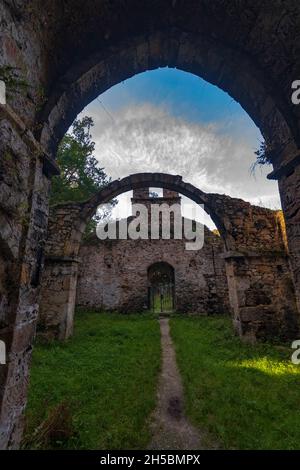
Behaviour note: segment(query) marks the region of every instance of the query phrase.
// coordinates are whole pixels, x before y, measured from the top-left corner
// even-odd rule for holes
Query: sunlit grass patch
[[[250,359],[246,359],[241,361],[233,361],[230,363],[232,367],[243,368],[251,368],[264,373],[271,376],[281,376],[293,374],[297,375],[299,379],[299,366],[293,364],[289,361],[271,358],[269,357],[263,356],[259,358]]]
[[[171,332],[175,345],[178,363],[184,382],[186,398],[186,410],[193,423],[208,430],[213,438],[219,440],[221,448],[250,449],[300,449],[300,367],[291,363],[292,348],[260,344],[251,345],[243,343],[233,333],[230,319],[222,317],[178,318],[171,319]]]

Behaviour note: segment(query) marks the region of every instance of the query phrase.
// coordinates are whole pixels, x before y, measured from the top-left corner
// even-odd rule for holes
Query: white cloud
[[[152,105],[148,103],[127,105],[118,109],[111,118],[95,100],[82,114],[92,116],[94,120],[93,137],[96,143],[96,156],[106,171],[113,179],[139,172],[163,172],[181,175],[185,181],[189,182],[207,192],[216,192],[242,198],[256,204],[266,205],[272,208],[279,207],[278,183],[266,180],[266,175],[271,168],[257,169],[255,176],[251,175],[250,168],[255,159],[254,150],[259,146],[259,132],[253,140],[253,132],[249,132],[246,121],[234,124],[231,117],[221,125],[197,123],[172,116],[167,108]]]

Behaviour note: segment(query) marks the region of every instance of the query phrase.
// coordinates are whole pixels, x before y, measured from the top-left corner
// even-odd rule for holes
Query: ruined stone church
[[[234,328],[239,335],[250,341],[275,337],[294,338],[299,329],[295,293],[290,266],[291,259],[286,242],[285,224],[281,212],[253,205],[242,200],[215,193],[206,193],[182,180],[181,176],[158,173],[139,173],[112,182],[85,202],[60,204],[51,207],[49,220],[44,269],[42,277],[38,332],[52,338],[65,339],[73,334],[75,305],[109,310],[140,311],[147,308],[158,312],[167,311],[177,311],[185,313],[204,314],[227,312],[231,314]],[[95,236],[84,241],[83,234],[88,222],[96,212],[98,206],[130,190],[134,191],[133,202],[152,204],[163,202],[170,204],[180,201],[179,194],[203,206],[217,227],[220,237],[205,228],[204,247],[197,252],[185,250],[185,240],[170,239],[100,240]],[[149,187],[166,188],[162,198],[149,198]]]
[[[77,288],[76,305],[80,306],[125,312],[142,311],[148,308],[159,313],[174,311],[203,314],[229,313],[229,298],[223,253],[223,243],[220,236],[204,226],[204,245],[200,249],[187,251],[184,238],[176,239],[171,232],[170,239],[163,239],[161,231],[159,239],[141,239],[135,240],[129,239],[101,240],[94,234],[82,243],[79,254],[80,261]],[[150,197],[149,188],[142,188],[133,190],[132,204],[143,204],[148,210],[151,219],[151,206],[155,204],[165,204],[169,206],[180,205],[181,199],[178,193],[164,188],[162,197]]]
[[[62,339],[71,336],[72,330],[78,269],[81,273],[77,302],[83,302],[83,278],[78,256],[83,232],[97,205],[110,200],[123,192],[144,187],[167,187],[203,204],[217,226],[224,244],[224,259],[233,324],[241,338],[287,337],[293,339],[299,336],[300,294],[300,108],[292,102],[293,82],[299,79],[300,61],[299,49],[300,5],[296,0],[281,2],[200,1],[183,2],[167,1],[149,2],[117,0],[96,6],[96,1],[75,2],[70,0],[5,1],[1,3],[0,65],[3,79],[9,71],[15,71],[17,76],[8,76],[6,104],[0,103],[0,305],[0,337],[6,346],[8,361],[0,369],[0,449],[19,448],[23,427],[23,413],[26,405],[32,345],[38,321]],[[113,86],[137,74],[160,67],[171,67],[195,74],[223,90],[241,105],[260,130],[266,144],[266,161],[272,164],[268,178],[277,181],[282,205],[286,231],[282,230],[276,213],[229,197],[205,193],[173,175],[132,175],[115,182],[86,204],[49,208],[49,192],[52,176],[60,173],[55,159],[59,143],[78,114],[94,99]],[[177,257],[164,250],[164,261],[156,259],[149,247],[149,261],[145,262],[147,242],[137,270],[126,269],[126,279],[116,276],[118,297],[114,299],[102,298],[99,288],[99,303],[108,306],[115,302],[125,306],[131,299],[127,288],[139,273],[140,306],[147,302],[147,288],[153,277],[153,263],[167,262],[173,269],[174,302],[178,306],[180,289],[184,288]],[[220,291],[213,292],[214,270],[210,278],[203,263],[197,276],[201,280],[196,307],[201,309],[200,302],[222,302]],[[98,251],[105,275],[112,269],[121,273],[124,260],[117,253],[122,241]],[[189,263],[200,262],[200,254],[186,254]],[[104,262],[104,252],[112,255],[111,269]],[[81,248],[81,256],[91,248],[86,245]],[[210,243],[201,250],[208,255]],[[190,278],[188,289],[193,289]],[[18,90],[25,83],[28,87]]]

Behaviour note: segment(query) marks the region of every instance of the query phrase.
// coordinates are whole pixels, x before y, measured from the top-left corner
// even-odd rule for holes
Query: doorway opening
[[[169,264],[165,262],[158,262],[153,264],[148,268],[149,296],[149,308],[155,313],[161,314],[162,313],[170,313],[174,311],[175,307],[175,283],[174,268]]]

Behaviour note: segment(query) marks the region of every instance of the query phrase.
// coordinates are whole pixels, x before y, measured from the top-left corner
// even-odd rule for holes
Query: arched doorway
[[[175,277],[174,268],[169,264],[165,262],[158,262],[151,265],[148,269],[148,281],[149,285],[148,289],[149,297],[149,308],[155,313],[169,313],[173,311],[175,307]]]

